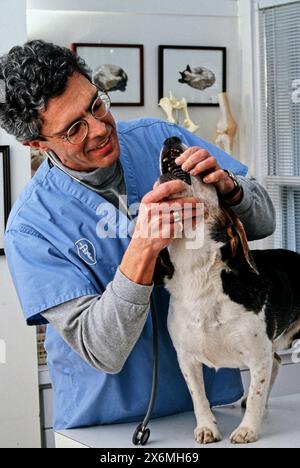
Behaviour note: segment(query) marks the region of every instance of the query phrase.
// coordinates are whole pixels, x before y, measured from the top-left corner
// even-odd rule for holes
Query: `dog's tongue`
[[[183,153],[187,148],[176,135],[170,138],[166,139],[163,145],[160,156],[160,166],[161,172],[160,183],[161,183],[176,179],[179,179],[185,182],[189,185],[191,185],[191,178],[189,174],[181,169],[182,168],[175,163],[175,159]]]

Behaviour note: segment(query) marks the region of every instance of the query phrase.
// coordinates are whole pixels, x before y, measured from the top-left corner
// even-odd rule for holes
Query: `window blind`
[[[273,241],[273,247],[282,247],[300,251],[300,1],[266,8],[259,9],[259,20],[261,55],[261,82],[263,137],[263,153],[265,172],[267,179],[267,185],[275,205],[277,213],[277,229]]]

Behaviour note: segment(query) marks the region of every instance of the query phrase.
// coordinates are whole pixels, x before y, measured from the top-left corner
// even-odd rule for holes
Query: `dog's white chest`
[[[252,328],[251,322],[258,320],[253,314],[245,317],[245,309],[241,305],[234,303],[224,294],[220,272],[220,265],[214,260],[215,267],[210,268],[209,272],[204,268],[199,267],[198,271],[179,270],[175,271],[173,278],[165,283],[171,295],[168,319],[168,329],[177,352],[179,356],[187,353],[191,355],[198,361],[215,368],[228,367],[237,368],[244,364],[243,355],[245,348],[241,331],[241,323]]]
[[[216,303],[214,307],[210,308],[211,318],[201,313],[207,309],[207,301],[197,301],[192,307],[192,304],[173,301],[171,298],[168,319],[168,329],[178,354],[188,353],[193,356],[197,360],[211,367],[219,368],[224,367],[241,367],[243,364],[236,349],[236,344],[232,342],[231,338],[233,330],[233,321],[227,320],[223,321],[222,305]]]

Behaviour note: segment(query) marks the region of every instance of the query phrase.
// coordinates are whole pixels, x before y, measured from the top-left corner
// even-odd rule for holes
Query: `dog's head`
[[[203,174],[196,177],[190,176],[190,174],[182,170],[182,168],[175,163],[175,159],[187,149],[187,148],[178,137],[172,137],[165,140],[160,156],[160,172],[161,174],[158,182],[159,184],[178,179],[186,183],[186,189],[182,192],[172,197],[173,198],[186,197],[194,197],[199,198],[200,203],[203,203],[205,207],[205,215],[207,223],[212,223],[214,218],[219,211],[219,199],[215,188],[211,185],[204,184],[201,179],[206,176]]]
[[[231,257],[241,256],[253,272],[258,273],[257,268],[250,253],[246,234],[242,223],[232,210],[224,205],[214,186],[210,184],[206,184],[202,181],[206,174],[204,173],[199,176],[194,177],[182,170],[182,168],[175,163],[175,159],[187,149],[178,137],[172,137],[165,140],[160,156],[160,170],[161,174],[158,182],[159,184],[178,179],[186,183],[186,189],[172,198],[187,197],[195,197],[199,199],[199,203],[204,205],[204,214],[202,221],[204,224],[204,245],[207,238],[229,247]]]

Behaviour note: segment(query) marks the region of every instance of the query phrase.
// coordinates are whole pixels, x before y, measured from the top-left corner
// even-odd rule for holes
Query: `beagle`
[[[214,186],[204,184],[199,176],[193,178],[174,163],[176,157],[186,149],[178,137],[174,137],[165,141],[161,156],[161,183],[174,179],[180,179],[186,182],[186,191],[179,196],[196,196],[205,205],[205,219],[203,223],[203,245],[196,250],[184,248],[188,232],[182,233],[182,238],[175,238],[168,250],[170,260],[169,265],[165,254],[160,259],[163,266],[167,267],[167,275],[164,279],[165,286],[170,293],[170,304],[168,316],[168,329],[177,353],[179,364],[193,400],[197,426],[194,432],[196,441],[203,444],[216,442],[222,439],[205,393],[202,368],[203,364],[216,369],[249,367],[251,380],[244,418],[239,426],[231,435],[231,443],[254,443],[258,438],[265,406],[279,369],[278,351],[291,347],[294,339],[300,338],[300,288],[298,282],[300,267],[300,254],[285,250],[249,250],[247,239],[242,223],[230,209],[222,206]]]

